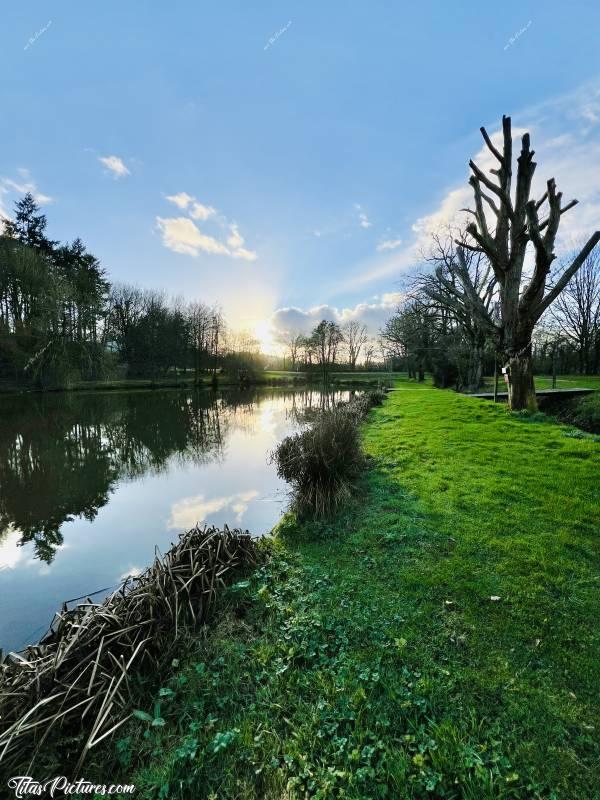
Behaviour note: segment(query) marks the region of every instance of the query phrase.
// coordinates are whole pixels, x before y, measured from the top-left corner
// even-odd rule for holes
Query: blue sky
[[[600,66],[598,52],[600,5],[592,2],[503,3],[501,14],[496,5],[472,2],[452,3],[230,2],[104,3],[30,2],[24,7],[4,5],[0,52],[3,124],[0,130],[0,208],[8,214],[21,188],[32,187],[45,203],[51,237],[63,240],[81,236],[114,279],[167,290],[169,294],[221,303],[233,326],[255,328],[266,340],[270,325],[299,328],[326,313],[342,320],[357,315],[376,327],[392,307],[400,278],[416,261],[427,230],[464,206],[468,158],[481,151],[480,124],[495,132],[503,112],[512,114],[515,128],[529,127],[538,155],[540,180],[554,173],[560,188],[583,204],[572,212],[571,236],[598,224],[600,201]]]

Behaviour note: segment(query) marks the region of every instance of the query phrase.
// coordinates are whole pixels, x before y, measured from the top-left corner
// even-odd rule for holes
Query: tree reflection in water
[[[20,531],[20,545],[33,541],[36,557],[48,563],[52,561],[56,548],[63,543],[61,526],[78,516],[92,521],[118,481],[134,479],[164,470],[171,457],[197,463],[219,459],[229,415],[222,409],[252,404],[252,397],[230,398],[227,403],[211,392],[141,392],[136,393],[41,396],[2,399],[0,438],[0,539],[10,530]]]
[[[79,517],[93,521],[118,483],[165,471],[173,459],[197,465],[220,459],[231,428],[253,431],[261,421],[255,407],[260,399],[274,396],[285,401],[294,422],[304,422],[308,414],[347,397],[348,393],[329,395],[317,390],[277,393],[246,389],[219,394],[208,390],[39,395],[0,398],[0,542],[11,532],[19,532],[19,545],[33,542],[35,557],[49,564],[63,541],[61,530],[64,523]]]

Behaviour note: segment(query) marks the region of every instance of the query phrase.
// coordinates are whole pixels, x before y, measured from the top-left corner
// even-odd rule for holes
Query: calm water
[[[200,391],[76,394],[0,398],[0,648],[18,649],[39,639],[62,602],[116,585],[120,579],[145,567],[152,561],[156,545],[163,553],[182,531],[202,521],[246,528],[258,536],[270,531],[285,508],[288,491],[268,462],[268,454],[277,442],[298,426],[298,412],[332,400],[318,391],[294,392],[250,390],[218,394]]]

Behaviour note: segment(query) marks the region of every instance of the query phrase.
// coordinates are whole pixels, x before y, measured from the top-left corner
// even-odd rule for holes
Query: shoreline
[[[302,388],[306,387],[321,388],[328,386],[333,389],[341,387],[359,388],[363,386],[374,386],[391,383],[399,377],[401,373],[374,373],[357,373],[357,377],[342,373],[342,378],[333,373],[330,380],[325,384],[319,376],[313,379],[306,375],[289,377],[278,375],[257,379],[241,381],[235,378],[227,376],[219,378],[216,385],[213,385],[211,377],[205,377],[199,384],[193,378],[171,379],[118,379],[103,381],[92,381],[80,382],[68,387],[43,389],[27,387],[0,387],[0,395],[53,395],[86,392],[130,391],[170,389],[240,389],[257,387],[276,388]]]
[[[596,636],[600,605],[594,581],[600,548],[593,521],[600,513],[596,481],[600,452],[593,438],[572,438],[567,427],[511,414],[488,402],[413,384],[389,394],[383,406],[372,411],[362,429],[369,466],[356,488],[355,499],[331,521],[299,523],[291,513],[284,516],[263,545],[270,556],[248,579],[229,589],[206,638],[189,640],[161,687],[144,686],[142,711],[159,702],[164,725],[157,728],[138,720],[127,724],[118,741],[95,753],[98,774],[118,774],[137,784],[139,797],[151,798],[158,787],[184,787],[189,796],[263,798],[314,796],[318,791],[345,798],[448,796],[457,791],[480,797],[515,798],[559,792],[560,799],[593,796],[600,787],[592,767],[600,753],[593,726],[600,712],[596,688],[600,675],[600,644]],[[578,618],[577,649],[572,648],[572,616]],[[546,759],[549,736],[555,758]]]
[[[137,785],[136,796],[151,799],[159,788],[196,797],[242,797],[251,800],[312,796],[319,791],[346,798],[449,796],[457,790],[474,797],[515,798],[556,794],[563,800],[593,795],[600,787],[593,765],[600,752],[594,729],[600,706],[595,688],[600,677],[599,600],[594,582],[600,549],[594,521],[600,514],[597,481],[600,453],[595,437],[572,437],[569,428],[542,417],[510,414],[500,405],[405,381],[402,392],[390,392],[382,406],[371,411],[361,430],[368,463],[351,503],[330,520],[299,522],[289,511],[260,543],[266,558],[248,577],[226,590],[205,636],[185,638],[166,676],[141,683],[136,703],[141,714],[91,754],[89,776],[115,775]],[[572,618],[578,618],[577,648],[572,637]],[[552,738],[553,762],[547,760],[548,736]]]

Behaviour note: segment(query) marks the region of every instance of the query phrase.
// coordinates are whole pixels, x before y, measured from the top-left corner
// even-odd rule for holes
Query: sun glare
[[[272,325],[269,320],[260,320],[253,326],[253,333],[260,345],[260,352],[271,355],[277,354],[279,347],[274,338],[274,333]]]

